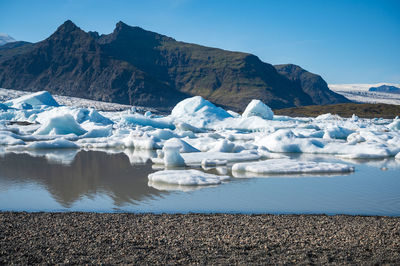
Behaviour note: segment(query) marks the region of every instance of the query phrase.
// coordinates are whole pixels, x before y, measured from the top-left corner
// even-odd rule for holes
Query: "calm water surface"
[[[108,212],[166,212],[170,213],[205,212],[254,213],[312,213],[378,215],[400,216],[400,161],[392,159],[361,161],[342,161],[331,156],[311,156],[289,155],[294,158],[347,163],[355,166],[356,172],[346,175],[274,176],[251,178],[241,178],[233,177],[222,185],[203,187],[181,187],[158,184],[148,184],[147,175],[158,170],[146,159],[155,155],[151,152],[119,151],[67,151],[46,151],[16,154],[3,152],[0,158],[0,210],[27,211],[85,211]],[[229,168],[203,170],[210,173],[231,175]]]

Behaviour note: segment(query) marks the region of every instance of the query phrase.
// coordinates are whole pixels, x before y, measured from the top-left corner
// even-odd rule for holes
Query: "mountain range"
[[[6,43],[15,42],[15,39],[8,35],[9,34],[4,34],[0,33],[0,46],[6,44]]]
[[[275,109],[298,106],[321,104],[332,104],[350,102],[346,98],[330,90],[325,82],[319,75],[313,74],[293,64],[273,65],[261,61],[257,56],[246,53],[230,51],[177,41],[172,38],[137,27],[131,27],[120,21],[112,33],[100,35],[96,32],[85,32],[68,19],[50,37],[38,43],[14,42],[0,46],[0,87],[11,89],[30,91],[46,90],[55,94],[126,104],[157,107],[168,109],[184,98],[195,95],[199,95],[223,107],[241,112],[252,99],[259,99]]]

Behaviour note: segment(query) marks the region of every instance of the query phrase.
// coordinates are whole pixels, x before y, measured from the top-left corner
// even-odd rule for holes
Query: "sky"
[[[102,34],[111,33],[119,20],[131,26],[137,26],[175,38],[176,40],[236,51],[248,52],[256,55],[265,62],[272,64],[292,63],[300,66],[307,70],[320,75],[329,83],[376,83],[381,82],[400,83],[400,0],[241,0],[106,0],[0,0],[0,33],[6,33],[18,40],[33,42],[41,41],[53,33],[68,18],[85,31],[96,31]]]

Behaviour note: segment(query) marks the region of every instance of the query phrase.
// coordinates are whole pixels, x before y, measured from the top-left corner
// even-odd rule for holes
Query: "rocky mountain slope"
[[[85,32],[70,21],[66,21],[49,38],[34,44],[20,42],[3,46],[0,50],[0,87],[21,90],[47,90],[52,93],[118,103],[169,108],[184,98],[193,95],[199,95],[219,105],[241,112],[251,99],[259,99],[274,108],[279,108],[318,104],[328,104],[348,102],[347,99],[329,90],[322,78],[306,71],[295,65],[285,65],[273,66],[263,62],[256,56],[245,53],[229,51],[176,41],[172,38],[118,22],[112,34],[100,35],[95,32]]]

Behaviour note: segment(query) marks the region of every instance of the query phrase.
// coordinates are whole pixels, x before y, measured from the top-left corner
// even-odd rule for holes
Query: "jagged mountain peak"
[[[56,31],[56,32],[60,32],[67,33],[78,30],[82,30],[79,27],[70,20],[66,20],[62,25],[60,25]]]

